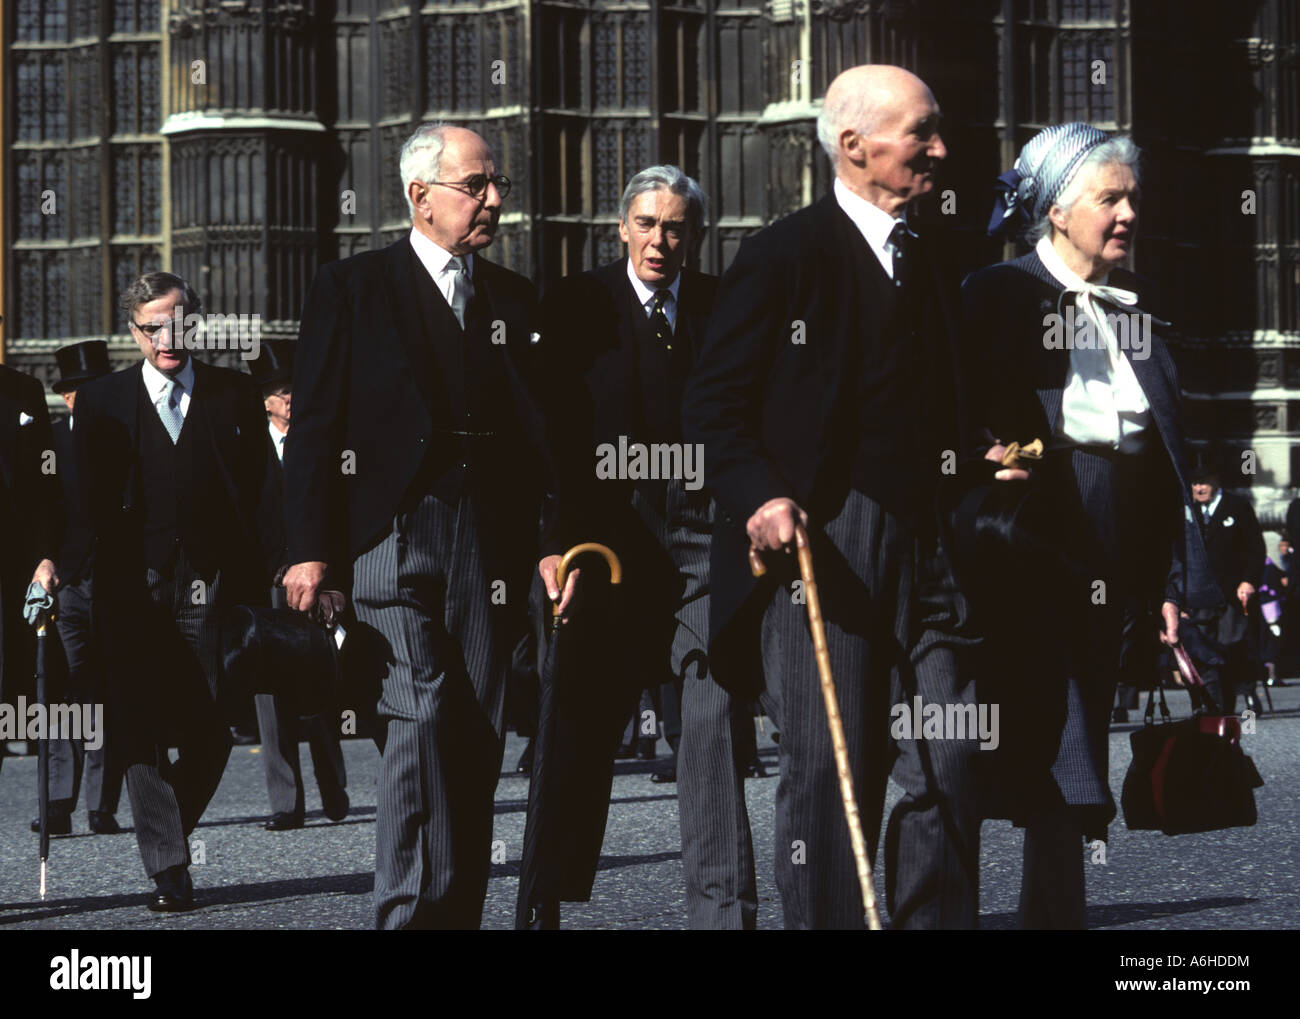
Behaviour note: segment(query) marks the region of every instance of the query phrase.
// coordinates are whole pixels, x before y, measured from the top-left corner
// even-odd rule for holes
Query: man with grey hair
[[[797,524],[806,527],[817,569],[829,650],[864,836],[874,856],[888,775],[904,788],[885,837],[887,906],[894,927],[975,927],[977,918],[978,813],[970,776],[976,738],[918,739],[919,726],[897,729],[897,706],[925,705],[950,716],[973,703],[973,685],[958,667],[960,650],[969,643],[967,610],[948,570],[936,520],[936,493],[943,465],[966,452],[953,330],[955,293],[939,272],[932,248],[906,218],[911,202],[933,189],[934,171],[947,153],[939,132],[940,110],[926,83],[900,67],[853,67],[832,80],[818,129],[835,171],[833,193],[746,239],[721,282],[711,327],[683,398],[686,439],[703,445],[718,514],[713,534],[710,662],[719,682],[730,690],[757,694],[780,726],[781,779],[776,796],[776,869],[787,927],[861,927],[863,909],[797,570],[791,552]],[[746,558],[751,550],[771,554],[765,578],[753,577]],[[764,690],[752,689],[761,654]]]
[[[501,765],[504,692],[510,653],[526,618],[527,590],[538,556],[537,526],[546,472],[545,450],[532,444],[543,432],[525,372],[536,301],[531,282],[484,259],[510,186],[482,137],[462,127],[424,125],[406,142],[400,162],[404,193],[412,212],[412,231],[395,244],[321,267],[305,303],[295,361],[293,418],[284,457],[288,569],[284,581],[289,607],[307,611],[334,591],[349,592],[358,623],[348,640],[361,641],[366,671],[380,677],[380,763],[376,832],[375,921],[378,928],[478,928],[490,870],[494,791]]]
[[[558,394],[547,412],[561,466],[560,531],[576,540],[602,540],[622,557],[625,599],[620,613],[591,629],[608,641],[612,680],[620,684],[626,719],[642,689],[658,690],[658,706],[675,760],[652,774],[652,781],[678,781],[688,919],[693,928],[752,928],[756,910],[754,867],[741,771],[753,755],[753,722],[746,705],[734,700],[712,681],[707,664],[708,552],[713,503],[694,478],[602,471],[596,465],[604,448],[682,449],[680,415],[682,387],[706,330],[718,279],[684,266],[702,238],[706,201],[698,184],[677,167],[665,165],[645,168],[630,178],[622,197],[619,231],[627,256],[558,282],[543,299],[541,354],[556,384],[544,388]],[[599,614],[606,605],[584,583],[583,612]],[[656,734],[658,720],[643,719],[642,734]],[[619,733],[609,732],[611,752]]]

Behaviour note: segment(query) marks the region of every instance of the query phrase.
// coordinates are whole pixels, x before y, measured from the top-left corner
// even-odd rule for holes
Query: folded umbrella
[[[53,625],[54,598],[38,582],[34,581],[29,585],[24,606],[24,618],[36,628],[35,679],[37,701],[43,709],[45,718],[49,719],[49,703],[47,681],[47,644]],[[50,837],[48,828],[49,810],[49,735],[48,730],[37,742],[39,843],[40,879],[39,885],[40,899],[45,900]]]
[[[554,608],[549,645],[540,678],[540,698],[529,792],[516,919],[516,930],[559,929],[559,902],[589,901],[603,841],[613,777],[615,750],[626,700],[598,661],[604,631],[596,621],[580,613],[562,626],[557,604]],[[621,584],[621,565],[616,555],[606,546],[585,542],[566,552],[557,571],[556,584],[563,591],[570,563],[582,553],[602,555],[609,567],[611,585]]]

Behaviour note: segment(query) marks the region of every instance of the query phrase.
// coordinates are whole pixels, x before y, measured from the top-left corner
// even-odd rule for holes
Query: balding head
[[[928,86],[917,76],[902,68],[889,65],[863,65],[843,71],[829,85],[818,122],[818,137],[838,177],[854,192],[896,216],[909,199],[932,189],[934,168],[948,154],[939,136],[939,109]]]

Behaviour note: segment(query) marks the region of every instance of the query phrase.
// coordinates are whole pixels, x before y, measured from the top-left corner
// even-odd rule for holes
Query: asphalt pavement
[[[306,747],[300,751],[307,778],[307,826],[279,834],[262,830],[269,808],[259,747],[235,747],[223,781],[193,837],[193,876],[200,908],[189,914],[156,915],[144,908],[151,885],[142,870],[125,793],[118,816],[123,835],[90,835],[84,809],[75,814],[73,835],[52,839],[47,898],[38,898],[37,837],[27,829],[36,812],[36,757],[8,757],[0,770],[0,927],[75,930],[251,929],[368,929],[372,924],[377,752],[368,740],[344,742],[352,808],[345,820],[335,823],[323,818]],[[1276,713],[1260,716],[1256,732],[1242,740],[1267,784],[1256,793],[1260,821],[1252,828],[1173,837],[1127,830],[1118,818],[1103,853],[1087,849],[1089,927],[1138,930],[1261,930],[1300,927],[1300,683],[1271,690]],[[593,929],[685,929],[686,923],[676,787],[648,781],[653,762],[618,763],[606,837],[592,901],[562,907],[564,927]],[[496,790],[494,861],[483,920],[484,928],[509,929],[513,923],[529,779],[506,770]],[[1014,929],[1022,835],[1009,822],[989,821],[982,827],[981,929]],[[780,903],[773,881],[773,813],[778,749],[765,733],[759,750],[770,776],[745,782],[758,866],[759,928],[781,927]],[[1111,786],[1117,798],[1130,760],[1129,735],[1136,723],[1111,727]],[[1175,690],[1168,697],[1176,717],[1189,714],[1187,695]],[[524,743],[511,732],[504,761],[511,770]],[[900,793],[891,783],[888,808]],[[883,903],[882,874],[875,875]]]

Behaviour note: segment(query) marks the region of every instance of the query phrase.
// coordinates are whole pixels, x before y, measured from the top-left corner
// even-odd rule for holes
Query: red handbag
[[[1193,699],[1194,715],[1188,719],[1172,723],[1162,687],[1156,684],[1149,693],[1143,728],[1131,733],[1132,760],[1123,785],[1122,804],[1126,825],[1133,830],[1160,830],[1170,835],[1255,825],[1257,817],[1253,791],[1264,783],[1249,756],[1240,747],[1241,730],[1239,717],[1205,713],[1210,701],[1205,686],[1184,647],[1177,645],[1171,649]],[[1153,714],[1158,693],[1162,722],[1156,725]]]

